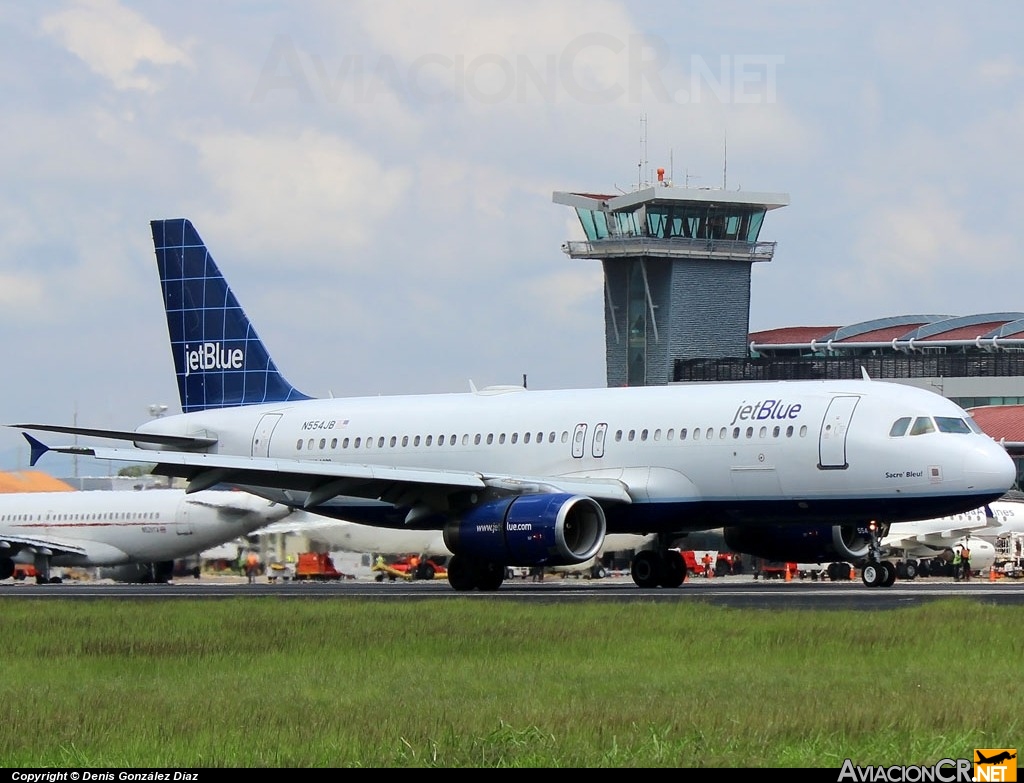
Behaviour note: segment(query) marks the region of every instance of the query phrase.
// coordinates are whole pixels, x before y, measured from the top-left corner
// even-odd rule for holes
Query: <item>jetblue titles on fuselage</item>
[[[796,419],[802,408],[801,403],[787,404],[780,400],[769,399],[751,404],[743,404],[738,408],[730,425],[734,424],[738,421],[755,421]]]

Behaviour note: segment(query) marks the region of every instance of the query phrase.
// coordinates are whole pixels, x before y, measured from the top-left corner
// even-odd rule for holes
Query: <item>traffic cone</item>
[[[855,568],[852,564],[850,567],[850,573],[849,578],[852,582],[856,579]]]
[[[989,582],[995,582],[997,578],[996,571],[994,565],[990,566],[989,575]]]
[[[792,573],[790,569],[787,564],[785,571],[785,581],[789,582],[790,581],[792,580]]]

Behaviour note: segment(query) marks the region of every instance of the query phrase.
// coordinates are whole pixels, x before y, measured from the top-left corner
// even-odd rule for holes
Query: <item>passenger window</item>
[[[909,426],[911,419],[910,417],[903,417],[896,420],[892,426],[889,433],[889,437],[901,437],[905,435]]]
[[[935,431],[934,425],[930,417],[918,417],[914,422],[910,432],[911,436],[929,433]]]
[[[681,428],[679,438],[681,441],[685,441],[687,438],[687,429],[685,428]],[[695,433],[696,435],[696,430]]]
[[[511,435],[511,443],[515,445],[518,441],[518,433],[514,431]]]
[[[402,439],[401,444],[403,448],[408,446],[409,441],[409,437],[406,435],[402,437]]]
[[[433,436],[428,434],[425,438],[424,445],[429,448],[432,444],[433,440]]]
[[[750,440],[753,436],[753,427],[748,426],[746,430],[746,438]]]
[[[733,438],[737,440],[740,436],[740,428],[738,427],[734,427],[733,430]]]

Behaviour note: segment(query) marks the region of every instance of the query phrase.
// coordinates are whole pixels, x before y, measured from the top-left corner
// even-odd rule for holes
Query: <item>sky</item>
[[[965,314],[1024,310],[1016,282],[1024,168],[1018,141],[1024,115],[1024,7],[1008,2],[616,2],[609,0],[258,2],[119,2],[112,0],[24,3],[0,1],[3,139],[0,187],[0,420],[130,429],[148,420],[152,404],[180,411],[149,228],[153,218],[191,218],[279,366],[295,387],[313,396],[459,392],[485,385],[522,383],[543,389],[605,386],[602,274],[598,261],[570,260],[559,247],[583,236],[572,210],[552,202],[554,191],[629,192],[663,168],[676,185],[788,194],[790,205],[768,214],[759,239],[778,242],[773,261],[752,268],[750,328],[839,325],[898,314]],[[0,428],[0,469],[26,469],[29,452],[18,429]],[[70,476],[67,466],[51,455],[38,468]],[[105,475],[110,466],[75,465],[75,472]]]

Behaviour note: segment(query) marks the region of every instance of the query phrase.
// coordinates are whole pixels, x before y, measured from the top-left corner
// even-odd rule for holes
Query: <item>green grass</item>
[[[3,720],[0,724],[0,766],[76,767],[840,767],[845,757],[860,765],[932,764],[943,758],[969,757],[975,747],[1021,746],[1020,663],[1024,658],[1020,610],[953,599],[883,613],[731,610],[697,603],[586,603],[569,606],[445,599],[410,602],[316,601],[248,597],[221,601],[13,601],[0,603]]]

